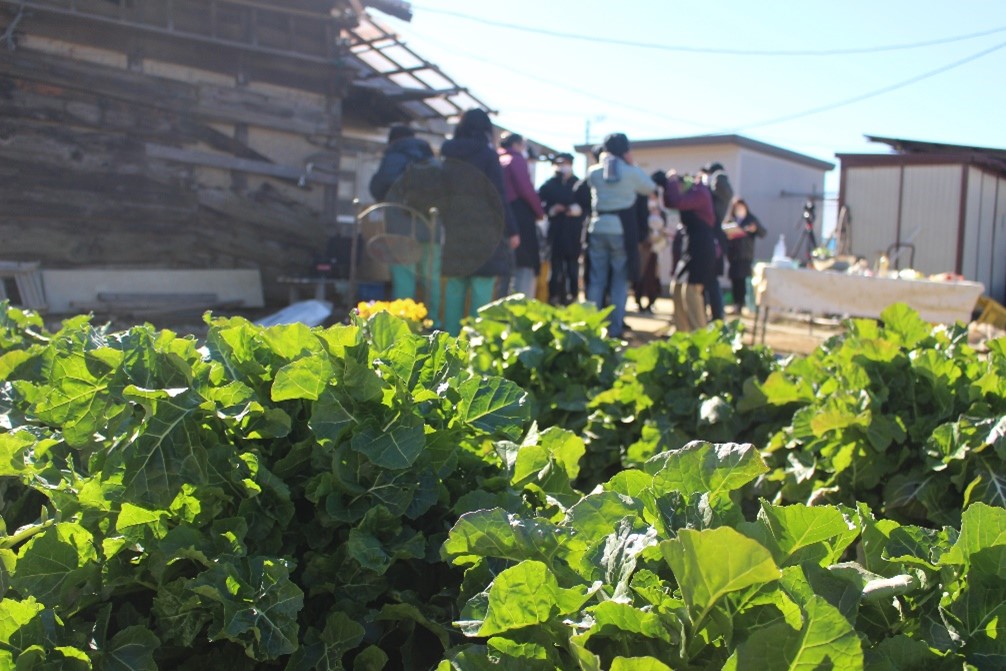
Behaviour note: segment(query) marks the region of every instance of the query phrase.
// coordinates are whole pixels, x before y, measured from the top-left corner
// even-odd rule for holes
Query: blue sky
[[[415,0],[412,23],[380,17],[415,49],[499,112],[500,124],[561,149],[583,142],[588,119],[594,141],[616,130],[638,139],[734,132],[834,162],[835,153],[886,152],[886,146],[866,142],[865,134],[1006,149],[1006,4],[1003,0],[919,1],[723,0],[685,3],[674,0],[506,0]],[[451,13],[480,19],[636,43],[745,52],[862,49],[927,42],[986,32],[984,36],[915,48],[842,55],[741,55],[668,51],[552,37],[474,21]],[[889,92],[813,115],[807,112],[887,88],[985,52],[972,61]],[[828,190],[837,190],[837,169],[827,180]],[[797,118],[767,124],[786,115]]]

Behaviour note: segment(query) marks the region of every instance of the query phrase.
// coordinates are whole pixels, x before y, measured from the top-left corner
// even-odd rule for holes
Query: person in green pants
[[[444,295],[444,328],[453,335],[459,335],[467,301],[467,315],[475,316],[479,308],[491,302],[497,278],[511,275],[514,262],[513,250],[521,243],[513,213],[506,204],[503,175],[495,147],[494,127],[487,113],[480,109],[470,109],[463,114],[452,137],[443,144],[441,150],[444,166],[447,198],[441,209],[445,236],[442,258],[442,272],[446,280]]]
[[[440,312],[440,247],[434,232],[426,231],[424,224],[411,221],[412,215],[393,209],[387,212],[390,233],[417,238],[421,244],[422,256],[418,263],[389,263],[393,299],[417,298],[417,279],[422,278],[423,297],[434,325],[438,325]],[[417,137],[414,130],[404,125],[392,125],[389,131],[388,143],[379,166],[369,183],[370,192],[376,202],[401,202],[405,200],[401,193],[403,185],[401,181],[411,166],[427,164],[434,160],[433,151],[428,142]],[[414,230],[418,224],[421,230]]]

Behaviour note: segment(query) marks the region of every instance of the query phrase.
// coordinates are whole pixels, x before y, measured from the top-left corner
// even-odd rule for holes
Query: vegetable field
[[[77,317],[50,334],[35,314],[0,306],[0,669],[134,670],[549,670],[1000,669],[1006,666],[1006,344],[997,340],[981,357],[968,346],[964,329],[932,329],[902,305],[890,308],[881,323],[857,321],[806,358],[779,360],[764,348],[743,346],[735,326],[719,326],[626,351],[604,334],[604,312],[506,299],[485,309],[460,337],[416,334],[408,323],[382,312],[349,326],[260,328],[242,319],[211,319],[205,341],[143,326],[113,333]]]

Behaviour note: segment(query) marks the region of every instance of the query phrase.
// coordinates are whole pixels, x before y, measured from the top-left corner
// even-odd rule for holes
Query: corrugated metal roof
[[[940,143],[899,138],[893,138],[867,135],[866,138],[870,141],[889,145],[900,154],[948,155],[959,159],[963,157],[972,157],[975,162],[997,165],[1001,171],[1006,171],[1006,149],[991,148]]]
[[[349,64],[356,72],[351,86],[359,92],[376,93],[402,111],[408,119],[417,121],[449,118],[457,116],[467,109],[481,108],[494,113],[488,105],[471,94],[434,64],[426,60],[406,45],[397,34],[381,25],[368,16],[364,16],[357,27],[344,31],[351,57]]]

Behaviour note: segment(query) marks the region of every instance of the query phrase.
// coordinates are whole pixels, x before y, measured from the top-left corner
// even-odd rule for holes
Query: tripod
[[[814,231],[815,211],[815,204],[811,201],[807,201],[804,206],[802,216],[802,220],[798,226],[802,229],[801,234],[794,247],[789,253],[789,257],[797,261],[803,266],[809,264],[811,260],[813,252],[818,247],[816,236]]]

